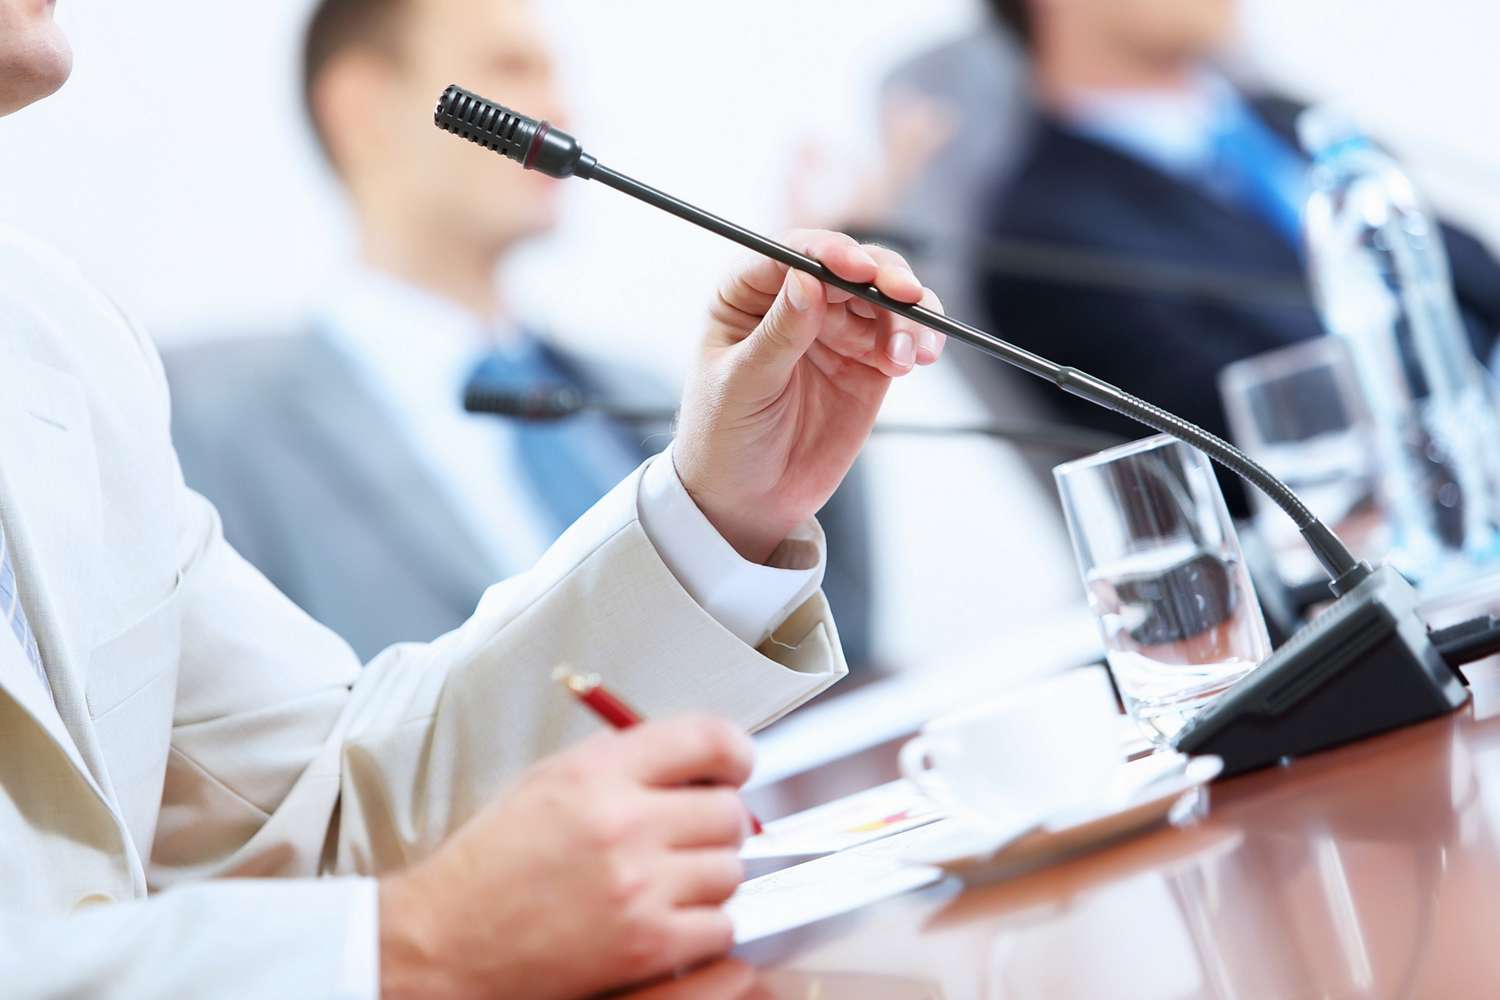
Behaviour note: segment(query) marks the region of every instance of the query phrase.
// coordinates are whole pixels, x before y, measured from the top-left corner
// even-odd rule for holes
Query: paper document
[[[863,907],[885,899],[929,885],[944,878],[940,868],[903,862],[902,854],[947,833],[952,821],[942,821],[801,864],[745,882],[725,906],[734,926],[737,946]]]
[[[750,838],[741,847],[741,858],[748,860],[836,853],[928,824],[942,818],[941,810],[908,781],[898,780],[767,824],[763,834]]]

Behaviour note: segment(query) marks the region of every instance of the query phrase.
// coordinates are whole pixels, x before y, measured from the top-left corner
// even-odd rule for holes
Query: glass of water
[[[1322,337],[1228,365],[1218,379],[1234,442],[1299,494],[1320,520],[1334,528],[1360,558],[1379,564],[1392,548],[1391,532],[1380,490],[1377,441],[1369,411],[1357,383],[1346,345],[1339,337]],[[1324,580],[1323,571],[1291,520],[1262,494],[1251,491],[1256,529],[1271,551],[1283,582],[1292,587]]]
[[[1167,745],[1183,725],[1271,654],[1269,636],[1231,520],[1208,457],[1164,434],[1056,467],[1054,471],[1089,602],[1100,623],[1109,665],[1131,715],[1157,745]]]

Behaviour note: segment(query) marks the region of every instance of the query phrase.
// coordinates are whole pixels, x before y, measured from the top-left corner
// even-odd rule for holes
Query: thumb
[[[768,380],[783,382],[790,377],[797,364],[818,338],[827,308],[825,289],[819,280],[793,269],[789,269],[779,293],[770,310],[742,345],[750,366],[763,373]]]

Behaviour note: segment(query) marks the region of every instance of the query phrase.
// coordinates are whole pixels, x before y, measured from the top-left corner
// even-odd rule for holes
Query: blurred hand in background
[[[945,102],[912,91],[901,91],[884,102],[881,114],[877,162],[863,165],[841,157],[816,140],[805,141],[797,153],[787,188],[787,213],[792,225],[815,228],[879,229],[888,224],[908,192],[957,134],[960,119],[957,111]]]

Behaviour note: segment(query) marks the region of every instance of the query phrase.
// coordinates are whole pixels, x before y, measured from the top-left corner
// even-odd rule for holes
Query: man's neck
[[[501,320],[505,313],[505,304],[496,275],[498,261],[491,253],[459,253],[451,247],[427,247],[418,239],[390,236],[366,228],[361,239],[362,258],[369,267],[446,300],[487,321]]]
[[[1036,84],[1040,100],[1052,110],[1065,111],[1079,99],[1099,92],[1138,93],[1186,92],[1194,87],[1203,65],[1195,60],[1163,60],[1091,46],[1057,44],[1053,46],[1037,59]]]

